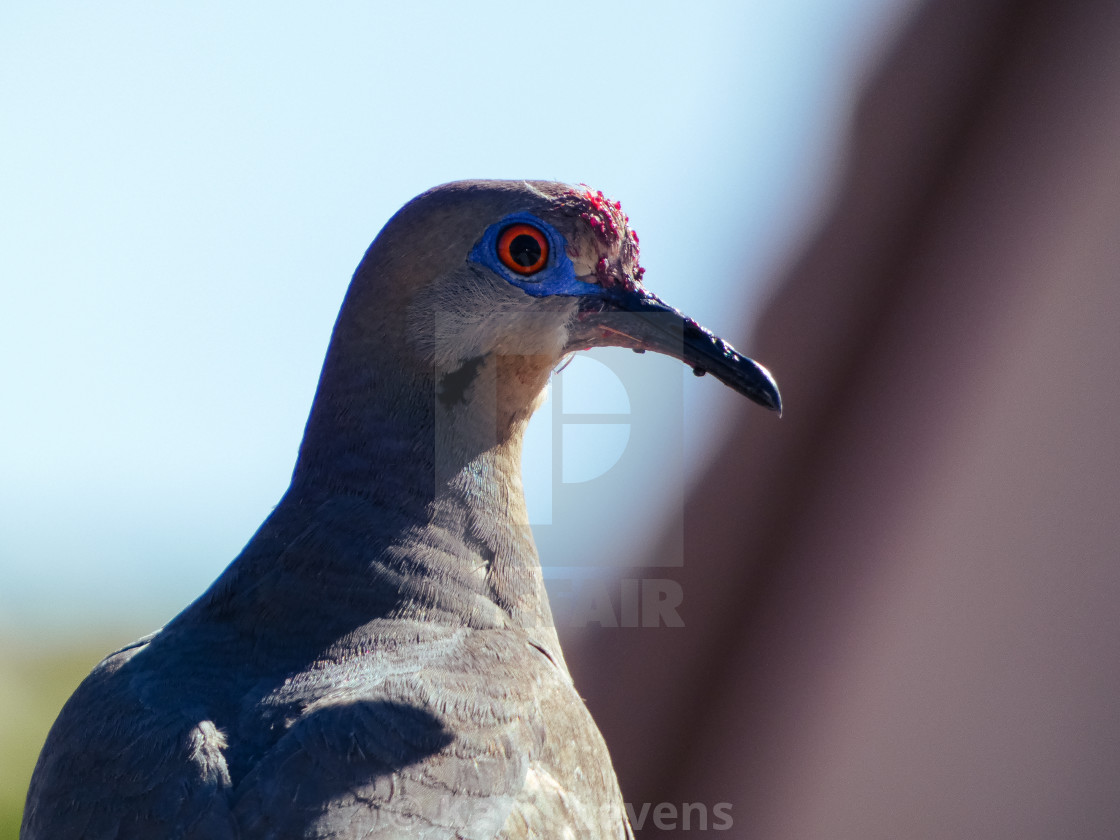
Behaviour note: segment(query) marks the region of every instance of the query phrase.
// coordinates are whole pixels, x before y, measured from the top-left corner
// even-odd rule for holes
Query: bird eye
[[[518,223],[509,226],[500,233],[497,243],[497,254],[502,263],[511,270],[522,275],[529,275],[539,272],[547,264],[549,253],[549,245],[545,234],[533,225]]]

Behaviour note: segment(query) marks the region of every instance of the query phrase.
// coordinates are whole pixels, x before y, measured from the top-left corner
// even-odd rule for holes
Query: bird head
[[[586,187],[539,181],[462,181],[435,187],[408,203],[387,223],[358,268],[335,332],[351,334],[351,341],[376,342],[378,351],[403,369],[421,368],[443,378],[500,359],[511,401],[533,404],[555,366],[570,352],[601,346],[617,346],[675,356],[699,374],[709,373],[764,407],[781,412],[780,392],[768,371],[644,288],[638,240],[619,204]]]

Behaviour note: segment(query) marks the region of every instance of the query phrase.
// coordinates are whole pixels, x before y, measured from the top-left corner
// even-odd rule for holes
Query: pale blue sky
[[[647,285],[728,340],[744,346],[751,326],[743,317],[808,230],[830,187],[843,145],[853,86],[879,41],[903,16],[909,0],[766,0],[750,3],[292,3],[7,2],[0,12],[0,630],[103,621],[155,627],[196,596],[238,551],[286,487],[329,333],[351,273],[371,238],[401,204],[430,185],[466,177],[546,178],[590,184],[621,200],[641,237]],[[686,478],[731,416],[741,432],[773,419],[710,379],[695,380],[675,362],[647,357],[651,376],[665,379],[669,413],[684,411],[683,474],[665,496],[653,474],[635,470],[627,504],[677,519]],[[611,526],[574,552],[601,551],[606,563],[635,533]],[[596,376],[593,363],[564,373],[571,395]]]

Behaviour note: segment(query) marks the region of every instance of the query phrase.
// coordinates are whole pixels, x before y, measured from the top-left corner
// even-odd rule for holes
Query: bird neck
[[[321,581],[327,563],[331,580],[345,581],[345,601],[358,607],[365,592],[370,611],[487,626],[534,626],[552,632],[552,621],[524,499],[520,470],[523,433],[536,402],[547,383],[550,360],[486,356],[467,360],[451,369],[417,372],[398,365],[342,368],[328,355],[289,491],[262,531],[273,546],[287,546],[308,522],[316,526],[325,520],[348,534],[337,538],[342,547],[310,566],[285,547],[294,568],[285,577],[298,586],[302,575]]]
[[[541,357],[486,355],[463,360],[445,369],[418,369],[397,364],[343,366],[328,354],[307,425],[291,483],[302,493],[350,494],[378,498],[414,499],[426,505],[455,487],[472,487],[472,498],[513,494],[521,498],[520,456],[525,427],[543,395],[553,362]]]

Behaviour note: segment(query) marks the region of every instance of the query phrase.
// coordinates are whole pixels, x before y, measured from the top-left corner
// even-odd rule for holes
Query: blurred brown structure
[[[847,169],[828,220],[779,286],[754,339],[738,342],[777,372],[788,410],[779,423],[743,405],[739,428],[695,489],[686,513],[686,565],[673,575],[683,584],[685,628],[595,630],[567,642],[578,683],[611,744],[627,798],[634,803],[731,803],[732,836],[761,840],[944,838],[1095,838],[1120,836],[1120,8],[1115,0],[934,0],[920,7],[860,98]],[[658,829],[651,811],[638,834],[642,838],[692,836],[698,826]]]

